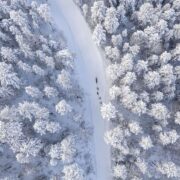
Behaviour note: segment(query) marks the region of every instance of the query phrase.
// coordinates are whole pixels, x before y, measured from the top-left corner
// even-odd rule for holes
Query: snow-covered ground
[[[76,54],[76,58],[75,62],[77,75],[81,86],[84,90],[85,93],[86,115],[87,120],[93,123],[94,131],[94,153],[96,165],[96,180],[111,180],[111,167],[110,148],[104,141],[104,134],[108,127],[108,122],[104,121],[101,117],[100,110],[100,101],[97,94],[97,86],[100,88],[99,93],[102,99],[102,102],[108,102],[108,87],[106,78],[105,73],[105,69],[102,57],[98,49],[94,43],[91,36],[91,32],[80,11],[78,7],[74,4],[73,0],[51,0],[49,1],[52,11],[52,15],[58,29],[63,32],[67,40],[68,45],[71,51],[72,51]],[[95,80],[97,76],[98,84]]]

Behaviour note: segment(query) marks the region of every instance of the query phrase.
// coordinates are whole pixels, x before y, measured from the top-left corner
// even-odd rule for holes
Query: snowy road
[[[96,180],[111,180],[111,176],[110,169],[111,169],[110,150],[109,146],[106,145],[103,137],[105,132],[108,128],[108,123],[101,118],[100,111],[100,107],[99,100],[97,94],[97,85],[95,81],[96,77],[98,78],[99,93],[102,98],[103,103],[108,101],[108,89],[106,81],[105,73],[105,69],[104,65],[103,60],[98,49],[92,40],[91,32],[81,13],[79,9],[73,2],[73,0],[50,0],[49,2],[51,6],[52,11],[52,15],[59,30],[62,30],[67,40],[70,50],[76,54],[76,60],[75,62],[76,66],[76,70],[80,85],[84,90],[86,95],[85,99],[86,107],[86,115],[87,119],[93,123],[94,131],[94,138],[96,169]]]

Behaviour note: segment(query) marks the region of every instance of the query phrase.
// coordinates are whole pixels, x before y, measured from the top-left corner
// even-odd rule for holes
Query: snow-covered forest
[[[68,49],[62,36],[53,25],[49,7],[47,4],[35,2],[37,1],[28,2],[24,0],[1,0],[0,3],[0,180],[31,179],[51,179],[80,180],[85,178],[85,174],[89,174],[93,173],[92,161],[89,149],[91,129],[85,122],[83,111],[83,90],[81,89],[74,73],[74,55]]]
[[[0,180],[167,180],[180,180],[180,175],[180,43],[180,0],[0,0]]]
[[[103,119],[111,122],[111,127],[105,134],[105,141],[111,146],[112,164],[112,171],[115,179],[180,179],[180,173],[179,153],[180,149],[179,143],[180,117],[180,22],[180,0],[174,0],[108,0],[91,2],[83,0],[76,2],[80,7],[93,32],[92,37],[97,45],[102,49],[106,56],[107,65],[106,72],[111,84],[109,91],[110,98],[110,102],[102,104],[101,111]]]

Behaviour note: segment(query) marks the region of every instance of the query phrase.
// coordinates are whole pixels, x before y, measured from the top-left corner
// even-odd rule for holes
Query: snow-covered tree
[[[143,174],[145,174],[147,171],[148,167],[147,166],[147,162],[146,164],[145,160],[138,158],[135,164],[136,164],[136,165]]]
[[[66,180],[71,180],[69,179],[78,180],[84,180],[84,173],[82,169],[80,168],[78,164],[74,163],[75,164],[68,165],[64,167],[63,172],[64,174],[63,179]]]
[[[146,73],[148,70],[148,62],[143,60],[139,60],[137,64],[136,65],[135,71],[140,75],[142,73]]]
[[[168,177],[166,178],[176,178],[178,177],[178,173],[177,166],[172,162],[161,162],[163,163],[158,163],[157,166],[157,171],[158,171],[162,174],[166,176]]]
[[[121,47],[123,42],[123,40],[121,34],[117,34],[119,35],[112,35],[112,36],[111,40],[114,46]]]
[[[60,151],[61,153],[61,147],[60,143],[55,144],[51,145],[49,153],[48,153],[51,158],[50,162],[51,166],[56,166],[58,164],[58,160],[62,159],[61,158],[60,154],[61,156]]]
[[[85,3],[82,7],[83,14],[86,18],[88,11],[88,5],[86,4]]]
[[[138,122],[130,122],[128,125],[130,132],[136,135],[140,133],[142,133],[142,129],[140,125],[139,126]]]
[[[173,28],[174,34],[173,32],[175,39],[178,39],[176,40],[180,39],[180,24],[175,24]]]
[[[53,88],[55,87],[45,86],[44,91],[45,95],[49,98],[53,97],[57,97],[58,93],[57,89]]]
[[[46,56],[44,60],[47,66],[48,67],[52,69],[56,68],[55,67],[55,63],[53,58],[48,56]]]
[[[169,53],[166,51],[164,51],[160,56],[160,63],[163,64],[167,64],[171,59],[172,58],[171,53]]]
[[[72,111],[72,107],[64,100],[63,100],[59,101],[59,102],[55,107],[56,111],[61,115],[62,115],[62,116],[67,114],[68,113]]]
[[[21,82],[17,75],[13,70],[13,68],[11,64],[8,64],[4,62],[0,62],[0,81],[1,85],[6,87],[7,86],[13,86],[15,88],[19,89],[20,87]]]
[[[46,128],[48,132],[53,133],[58,133],[59,131],[60,129],[61,131],[61,127],[59,123],[57,122],[49,122],[46,124]]]
[[[32,68],[33,71],[36,75],[43,76],[45,75],[45,71],[40,67],[37,65],[33,65]]]
[[[0,51],[1,55],[5,61],[9,62],[13,62],[17,60],[16,53],[16,51],[14,51],[10,48],[6,47],[2,47],[1,49],[1,53]]]
[[[120,95],[121,91],[119,90],[122,90],[118,87],[114,85],[114,86],[111,87],[109,91],[109,93],[111,100],[114,100],[115,99]]]
[[[101,107],[101,112],[103,119],[105,119],[109,121],[110,120],[116,117],[116,112],[117,112],[114,106],[110,103],[106,104],[103,104]]]
[[[43,145],[40,140],[36,139],[28,139],[30,140],[26,140],[26,142],[23,142],[20,148],[20,152],[16,155],[17,159],[20,163],[24,163],[24,157],[27,160],[31,160],[32,157],[36,157],[40,150],[43,146]]]
[[[137,17],[139,22],[140,23],[144,26],[148,24],[151,24],[158,20],[157,18],[158,18],[156,15],[156,13],[154,13],[154,9],[152,4],[148,3],[146,3],[142,4],[142,5],[137,13]]]
[[[58,163],[58,161],[62,161],[65,164],[69,164],[73,162],[73,159],[76,153],[75,144],[75,142],[73,136],[69,136],[67,137],[60,142],[62,143],[58,143],[53,145],[52,144],[49,152],[50,158],[51,156],[51,160],[50,162],[52,166],[56,166]]]
[[[54,122],[49,122],[45,120],[36,120],[36,121],[33,126],[34,130],[38,133],[42,135],[45,135],[47,132],[54,133],[58,132],[61,128],[59,124],[60,123]]]
[[[11,19],[16,25],[20,26],[22,30],[28,34],[29,33],[30,33],[27,21],[27,14],[26,14],[20,9],[18,10],[11,10],[9,14]]]
[[[148,73],[144,75],[144,80],[145,84],[149,87],[147,88],[153,89],[156,85],[157,87],[160,83],[161,78],[160,77],[159,73],[155,71],[149,71]]]
[[[152,93],[152,98],[151,96],[152,100],[153,100],[157,102],[160,101],[162,101],[164,96],[162,92],[158,91],[154,91],[156,92]]]
[[[40,17],[42,17],[46,22],[50,22],[51,20],[50,10],[48,4],[40,4],[40,5],[37,9],[38,14],[39,12]]]
[[[106,36],[105,31],[102,26],[101,24],[97,24],[93,32],[93,33],[92,37],[95,42],[98,46],[104,45],[106,41]]]
[[[123,68],[118,65],[120,64],[115,63],[113,64],[111,64],[107,67],[106,72],[108,77],[113,81],[117,80],[120,76],[124,74],[124,69]]]
[[[119,25],[119,22],[118,22],[116,9],[113,7],[111,7],[107,9],[105,18],[104,22],[104,26],[107,32],[111,34],[115,33]]]
[[[106,46],[108,47],[105,47],[105,51],[106,55],[107,58],[113,61],[117,61],[120,57],[120,53],[117,47],[114,47],[114,48],[110,46]]]
[[[114,148],[121,148],[121,141],[123,140],[124,136],[123,131],[121,127],[116,127],[106,132],[105,136],[105,140],[107,144],[109,144]]]
[[[152,104],[150,112],[150,116],[151,116],[158,120],[167,120],[169,117],[169,113],[167,107],[160,103],[154,103],[156,104]]]
[[[173,3],[173,7],[175,10],[179,10],[180,9],[179,0],[174,0]]]
[[[26,89],[25,90],[28,95],[29,95],[33,98],[40,98],[42,95],[41,91],[36,87],[28,86],[24,88]]]
[[[47,122],[43,120],[38,120],[34,123],[33,127],[36,132],[42,135],[46,134],[46,126]]]
[[[137,80],[136,75],[134,72],[127,72],[125,76],[121,79],[121,83],[124,85],[130,86]]]
[[[59,74],[57,78],[57,82],[62,88],[66,90],[70,88],[71,88],[71,82],[70,73],[65,70],[62,70],[60,74]]]
[[[179,80],[180,78],[180,66],[176,66],[174,69],[174,74],[176,75],[176,79]]]
[[[73,56],[71,52],[67,49],[63,49],[61,50],[60,50],[57,52],[55,58],[56,56],[56,61],[57,65],[62,66],[62,64],[66,67],[72,69],[73,69],[74,65],[73,60]]]
[[[6,122],[0,121],[0,131],[1,129],[0,136],[0,142],[5,143],[7,143],[11,145],[13,144],[10,144],[14,142],[13,150],[16,151],[17,148],[17,146],[19,151],[19,145],[17,145],[19,138],[20,140],[23,136],[22,127],[22,123],[16,122],[4,123]]]
[[[178,111],[177,113],[176,111],[175,118],[175,123],[180,125],[180,111]]]
[[[104,19],[106,11],[106,8],[103,1],[95,1],[92,7],[91,8],[91,17],[94,23],[101,23]]]
[[[21,50],[25,57],[26,58],[31,57],[29,58],[33,58],[33,53],[29,44],[27,43],[25,38],[21,35],[16,35],[15,37],[18,44]],[[12,30],[12,27],[11,28]]]
[[[114,165],[113,172],[113,176],[116,178],[126,179],[127,177],[127,170],[125,165],[116,165],[115,167]]]
[[[66,137],[61,143],[61,159],[65,164],[72,163],[75,155],[76,155],[75,142],[75,141],[74,137],[70,136]]]
[[[172,84],[175,80],[175,77],[173,73],[173,66],[172,66],[169,64],[161,66],[160,70],[159,68],[159,73],[161,77],[161,81],[166,85]]]
[[[143,48],[147,47],[147,43],[148,37],[143,31],[139,30],[135,31],[132,35],[130,40],[131,44],[135,45],[133,44],[135,44],[141,47],[142,48]]]
[[[9,98],[15,95],[15,94],[14,90],[10,87],[0,87],[0,98],[4,99]]]
[[[38,103],[25,101],[21,103],[20,102],[18,108],[18,112],[22,117],[24,119],[29,119],[31,122],[34,118],[37,119],[43,119],[45,120],[49,118],[49,110],[47,108],[41,107]]]
[[[153,144],[151,138],[148,136],[144,137],[142,137],[140,142],[139,143],[140,146],[145,150],[146,150],[153,147]]]
[[[177,130],[173,130],[165,132],[160,132],[159,138],[161,143],[164,145],[173,144],[176,142],[179,137],[179,136],[176,131]]]
[[[126,56],[125,54],[121,60],[121,64],[119,65],[123,68],[121,69],[124,69],[125,72],[130,71],[132,71],[134,62],[133,63],[133,58],[131,54],[126,54]]]
[[[134,108],[136,108],[136,106],[135,106],[137,101],[138,95],[134,92],[129,90],[128,87],[124,87],[123,85],[121,93],[122,97],[121,101],[125,108],[127,108],[131,110]],[[136,109],[134,109],[134,112],[136,112]]]
[[[154,32],[155,31],[151,32],[149,33],[150,32],[148,31],[151,31],[151,29],[147,29],[149,30],[145,31],[145,33],[148,33],[148,37],[149,42],[148,44],[148,48],[151,53],[160,54],[161,54],[163,50],[161,37],[160,36],[159,34]]]
[[[149,93],[145,91],[143,91],[143,92],[139,94],[139,96],[140,100],[145,101],[143,102],[149,103],[150,101]]]
[[[23,70],[24,72],[31,73],[32,71],[32,70],[31,66],[26,63],[25,63],[21,61],[19,61],[17,65],[18,65],[19,69]]]

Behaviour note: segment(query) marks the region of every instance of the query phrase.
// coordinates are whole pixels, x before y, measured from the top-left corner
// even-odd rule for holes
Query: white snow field
[[[92,39],[91,32],[84,18],[79,9],[72,0],[51,0],[49,1],[52,11],[52,15],[56,25],[59,30],[62,31],[67,40],[67,43],[70,50],[76,54],[76,58],[75,62],[76,68],[76,72],[81,86],[84,90],[85,93],[86,115],[87,120],[93,122],[94,132],[94,153],[96,165],[95,169],[96,173],[96,180],[111,180],[111,157],[110,148],[104,141],[104,134],[108,127],[108,122],[102,119],[100,112],[100,103],[97,94],[97,83],[99,88],[99,93],[102,98],[102,102],[108,102],[108,84],[106,79],[105,70],[105,65],[98,48],[96,46]],[[98,84],[95,80],[97,76]]]

